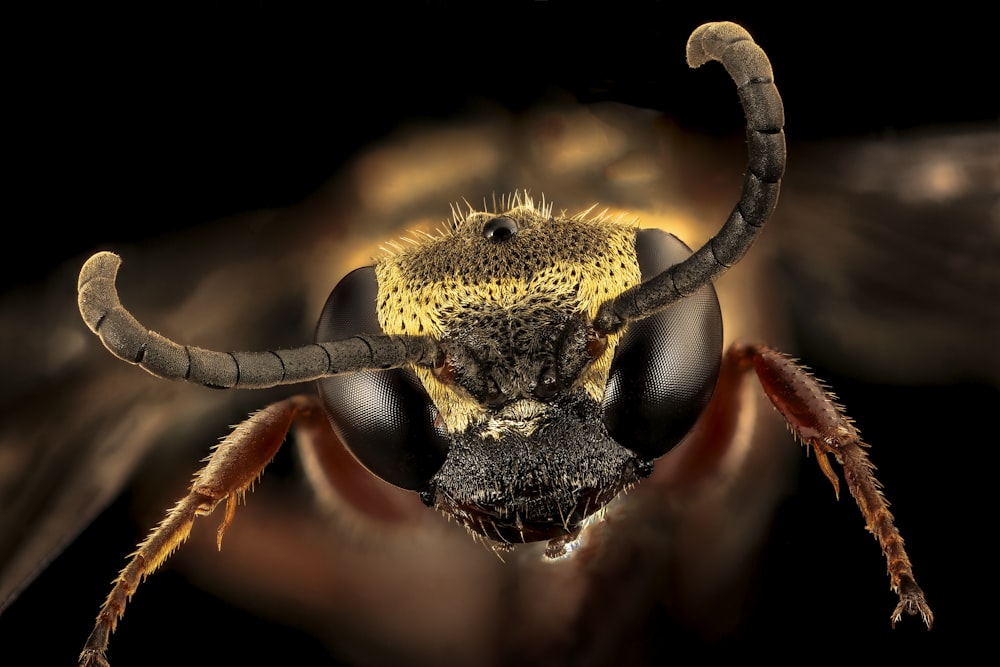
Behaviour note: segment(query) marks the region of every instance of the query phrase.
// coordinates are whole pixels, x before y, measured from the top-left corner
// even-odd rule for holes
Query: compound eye
[[[714,288],[709,284],[660,313],[631,324],[616,350],[609,377],[604,404],[604,421],[610,435],[620,444],[647,460],[661,456],[682,440],[706,407],[713,393],[720,366],[723,340],[721,312]],[[692,251],[676,238],[657,229],[636,232],[636,248],[643,280],[647,280],[689,256]]]
[[[327,413],[335,432],[361,464],[376,476],[399,487],[420,492],[426,490],[430,480],[443,464],[448,450],[447,435],[435,426],[436,408],[413,373],[401,369],[364,371],[320,379],[318,383]],[[365,267],[348,274],[332,291],[323,310],[316,332],[316,341],[339,340],[363,333],[382,334],[376,311],[378,286],[374,267]]]
[[[487,240],[493,242],[504,242],[510,240],[518,231],[517,223],[511,218],[502,216],[498,216],[485,223],[483,227],[483,237]]]

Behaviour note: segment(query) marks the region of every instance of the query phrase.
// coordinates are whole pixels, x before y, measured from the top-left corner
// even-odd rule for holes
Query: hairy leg
[[[747,372],[754,369],[766,395],[784,417],[796,438],[815,449],[818,463],[839,497],[839,481],[826,455],[832,455],[843,468],[845,480],[865,519],[867,528],[877,539],[887,560],[892,589],[899,597],[899,602],[892,615],[892,625],[901,619],[903,614],[920,615],[929,629],[933,624],[933,615],[916,580],[900,534],[866,451],[868,445],[862,439],[860,433],[830,392],[804,368],[785,355],[762,345],[734,344],[726,356]]]
[[[129,562],[113,583],[113,587],[98,616],[95,626],[79,658],[80,667],[107,667],[106,651],[109,640],[131,597],[144,578],[156,570],[187,538],[196,517],[210,514],[223,500],[227,501],[225,515],[218,530],[217,543],[220,549],[223,536],[234,516],[237,504],[260,475],[280,447],[293,423],[298,420],[317,416],[326,421],[317,397],[295,396],[268,406],[252,415],[238,426],[216,447],[205,466],[196,476],[189,493],[170,509],[165,518],[136,549]]]

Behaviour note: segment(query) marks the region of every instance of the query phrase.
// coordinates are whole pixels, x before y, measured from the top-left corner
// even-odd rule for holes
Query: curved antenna
[[[115,282],[121,259],[111,252],[100,252],[89,258],[82,268],[78,282],[78,304],[84,321],[114,355],[159,377],[183,380],[216,388],[265,388],[314,380],[322,377],[368,369],[384,369],[400,367],[410,362],[430,364],[436,353],[436,345],[429,338],[409,336],[360,336],[338,341],[319,343],[291,349],[259,352],[220,352],[179,344],[143,326],[120,302]]]
[[[687,44],[687,62],[694,69],[711,60],[719,61],[735,81],[747,121],[748,166],[740,199],[721,230],[689,258],[600,306],[593,324],[598,333],[613,333],[629,322],[650,316],[712,281],[740,260],[755,240],[776,205],[786,157],[783,129],[784,117],[782,102],[773,81],[771,65],[766,55],[745,29],[733,23],[706,23],[693,32]]]

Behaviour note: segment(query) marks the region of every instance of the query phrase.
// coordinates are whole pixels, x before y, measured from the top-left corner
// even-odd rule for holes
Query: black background
[[[696,132],[730,135],[740,127],[723,74],[691,73],[684,62],[683,47],[692,28],[707,20],[730,19],[747,26],[775,63],[786,108],[789,141],[836,136],[874,135],[928,125],[997,120],[1000,98],[995,85],[996,52],[980,19],[957,11],[930,16],[881,16],[844,9],[821,15],[756,8],[679,10],[670,3],[620,3],[576,8],[567,3],[486,3],[469,10],[457,3],[410,3],[404,8],[374,3],[334,12],[293,11],[265,2],[249,7],[218,5],[196,12],[63,9],[11,20],[12,53],[6,65],[6,142],[9,207],[27,268],[22,281],[40,276],[53,261],[114,241],[146,238],[242,212],[298,203],[331,177],[345,158],[406,120],[458,116],[485,102],[519,111],[566,91],[582,101],[611,99],[658,110]]]
[[[479,5],[475,12],[446,3],[350,6],[331,12],[292,11],[264,2],[186,12],[79,8],[13,17],[7,28],[14,37],[5,67],[7,240],[6,285],[35,282],[63,261],[109,244],[141,240],[259,208],[294,205],[329,179],[346,158],[408,119],[458,116],[486,101],[519,111],[565,91],[584,101],[610,99],[658,109],[694,132],[725,135],[740,131],[731,109],[732,90],[719,79],[688,71],[682,47],[691,29],[705,20],[731,19],[746,26],[771,57],[786,106],[789,140],[877,136],[917,127],[998,121],[997,53],[983,20],[952,5],[936,16],[874,16],[842,7],[814,19],[811,9],[788,13],[747,3],[740,9],[679,10],[668,3],[625,3],[587,8],[556,2]],[[992,557],[983,544],[995,519],[979,523],[981,485],[988,485],[981,455],[998,437],[975,422],[995,412],[997,391],[977,385],[909,388],[874,387],[829,368],[817,368],[865,426],[869,440],[901,442],[897,460],[879,459],[883,480],[891,492],[895,476],[918,475],[929,481],[906,496],[893,495],[923,585],[939,618],[930,636],[912,620],[891,634],[886,620],[892,601],[871,540],[817,474],[804,476],[799,495],[779,516],[763,587],[769,593],[748,633],[768,638],[763,649],[804,658],[830,653],[847,658],[869,649],[873,656],[967,648],[989,630]],[[73,593],[27,595],[0,623],[0,633],[9,654],[42,644],[80,643],[91,622],[92,600],[72,622],[53,610],[51,627],[24,626],[31,605]],[[240,628],[260,642],[249,655],[265,656],[264,639],[297,642],[295,652],[312,641],[251,618],[235,617]],[[921,531],[920,516],[936,517],[955,517],[948,533]],[[227,610],[191,591],[188,601],[209,617]],[[907,419],[879,420],[884,405],[905,403]],[[125,510],[114,507],[95,526],[113,531]],[[78,559],[103,538],[91,536],[69,552]],[[871,599],[844,600],[842,590],[871,590]],[[83,576],[85,569],[64,558],[55,567]],[[824,557],[803,563],[814,539]],[[815,609],[802,606],[802,590],[812,591]],[[845,536],[842,549],[831,550],[830,535]],[[165,573],[158,587],[180,586]],[[787,636],[786,648],[769,643]]]

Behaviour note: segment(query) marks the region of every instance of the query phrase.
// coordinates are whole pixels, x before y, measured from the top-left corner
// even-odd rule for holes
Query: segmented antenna
[[[101,252],[92,256],[82,267],[78,283],[78,304],[84,321],[114,355],[159,377],[182,380],[215,388],[263,388],[309,381],[328,376],[368,369],[398,368],[409,363],[432,363],[437,346],[428,338],[412,336],[364,335],[338,341],[318,343],[297,348],[262,352],[220,352],[179,344],[143,326],[120,302],[115,282],[121,259],[111,252]]]
[[[741,26],[729,22],[703,24],[693,32],[687,44],[687,62],[694,69],[711,60],[720,61],[735,82],[746,117],[749,161],[740,199],[720,231],[688,259],[601,305],[593,322],[597,332],[613,333],[629,322],[650,316],[712,281],[741,259],[757,237],[775,207],[785,166],[784,114],[781,100],[773,81],[771,65],[765,53]]]

